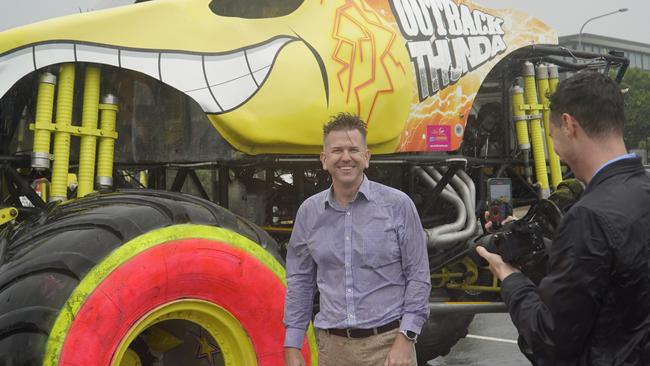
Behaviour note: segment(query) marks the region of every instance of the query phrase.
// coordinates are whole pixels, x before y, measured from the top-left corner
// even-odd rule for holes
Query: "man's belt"
[[[399,327],[400,323],[399,319],[375,328],[365,329],[351,329],[349,328],[345,329],[337,328],[323,329],[330,334],[350,338],[364,338],[375,335],[387,332],[391,330],[395,329]]]

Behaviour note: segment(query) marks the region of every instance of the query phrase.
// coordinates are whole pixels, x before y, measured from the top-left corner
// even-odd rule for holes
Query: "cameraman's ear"
[[[569,137],[575,137],[578,131],[582,129],[580,123],[575,117],[568,113],[563,113],[561,116],[561,131]]]

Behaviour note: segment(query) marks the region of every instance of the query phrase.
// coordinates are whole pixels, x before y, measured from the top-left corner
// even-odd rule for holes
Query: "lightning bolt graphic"
[[[394,90],[394,83],[389,69],[391,65],[404,74],[406,69],[397,59],[392,52],[397,36],[392,28],[382,22],[381,17],[363,1],[356,2],[348,1],[337,9],[332,36],[337,42],[332,57],[341,67],[336,74],[340,90],[346,94],[346,103],[355,102],[357,112],[370,126],[372,119],[372,113],[382,94],[391,94]]]

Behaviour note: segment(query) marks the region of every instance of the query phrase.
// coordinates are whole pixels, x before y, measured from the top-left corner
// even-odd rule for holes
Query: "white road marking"
[[[517,344],[517,341],[508,339],[499,338],[484,336],[468,334],[465,338],[471,338],[476,339],[493,341],[498,342],[514,344]]]

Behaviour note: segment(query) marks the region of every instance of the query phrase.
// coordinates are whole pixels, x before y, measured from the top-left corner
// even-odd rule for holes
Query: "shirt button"
[[[350,314],[349,313],[349,318],[354,318],[354,315]]]
[[[349,240],[349,236],[347,236],[346,235],[345,240]]]
[[[352,214],[350,212],[346,212],[346,215],[349,216]]]
[[[351,289],[347,289],[347,292],[350,293],[353,291]]]

